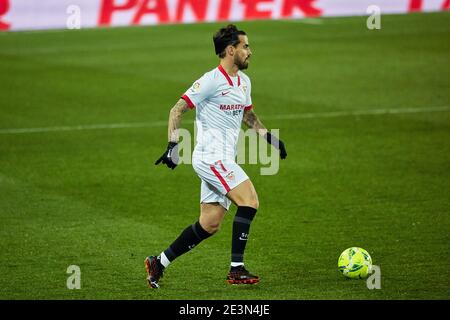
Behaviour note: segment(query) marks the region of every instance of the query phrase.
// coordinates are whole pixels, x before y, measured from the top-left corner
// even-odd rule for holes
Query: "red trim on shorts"
[[[223,178],[219,173],[214,166],[210,166],[211,169],[216,176],[224,187],[227,192],[229,192],[231,190],[229,186]]]
[[[221,65],[219,64],[218,68],[220,72],[224,75],[227,80],[229,84],[229,85],[233,87],[233,83],[231,79],[227,73]]]
[[[227,170],[224,166],[221,160],[219,160],[215,162],[215,165],[219,164],[220,165],[222,170],[225,172],[227,172]]]
[[[226,172],[227,172],[227,170],[222,163],[221,161],[220,164],[220,165],[223,171]]]
[[[191,109],[195,108],[195,106],[190,99],[185,93],[183,96],[181,96],[182,99],[186,101],[190,109],[191,107]]]
[[[252,110],[253,109],[253,105],[250,105],[245,107],[245,111]]]

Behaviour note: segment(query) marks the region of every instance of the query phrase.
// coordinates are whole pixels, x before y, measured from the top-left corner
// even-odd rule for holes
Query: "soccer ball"
[[[339,270],[345,277],[353,279],[362,279],[366,278],[371,271],[372,267],[372,260],[368,252],[362,248],[356,247],[351,247],[342,252],[338,260],[338,266]]]

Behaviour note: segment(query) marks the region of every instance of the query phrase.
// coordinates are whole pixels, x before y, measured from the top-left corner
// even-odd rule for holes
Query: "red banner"
[[[2,16],[3,16],[8,12],[10,7],[9,4],[9,0],[0,0],[0,30],[7,30],[10,28],[10,24],[6,22],[2,21]]]
[[[449,10],[450,0],[0,0],[0,30],[15,30],[68,28],[79,25],[80,28],[106,26],[149,25],[175,23],[194,23],[224,21],[237,21],[263,19],[290,19],[316,17],[366,15],[368,7],[377,6],[382,14]]]

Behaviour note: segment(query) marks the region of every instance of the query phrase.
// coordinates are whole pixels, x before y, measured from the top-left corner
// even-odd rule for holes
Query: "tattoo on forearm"
[[[169,141],[178,142],[179,135],[178,130],[180,127],[181,123],[182,115],[189,110],[189,107],[187,103],[182,99],[180,99],[170,111],[168,129],[168,137]]]
[[[258,119],[257,118],[254,112],[250,111],[244,113],[244,119],[243,119],[245,124],[250,127],[253,128]]]
[[[257,116],[252,110],[249,111],[245,111],[244,114],[243,120],[245,124],[249,127],[254,129],[257,132],[262,135],[264,135],[267,131],[266,129]]]

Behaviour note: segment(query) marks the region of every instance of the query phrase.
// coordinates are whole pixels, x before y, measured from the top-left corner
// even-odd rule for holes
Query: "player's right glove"
[[[155,165],[157,165],[162,162],[162,163],[168,165],[166,166],[170,168],[173,170],[177,165],[178,160],[177,147],[178,143],[174,142],[169,142],[167,149],[163,155],[155,162]]]
[[[270,134],[272,133],[268,132],[264,136],[268,143],[273,145],[273,146],[279,150],[281,159],[285,159],[287,156],[287,154],[285,146],[283,142],[276,137]]]

